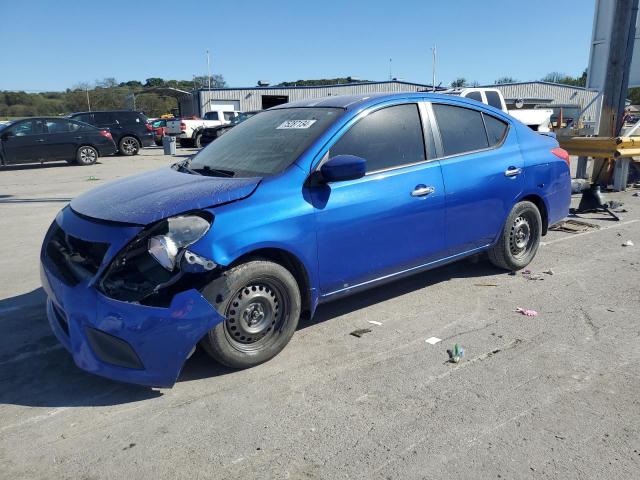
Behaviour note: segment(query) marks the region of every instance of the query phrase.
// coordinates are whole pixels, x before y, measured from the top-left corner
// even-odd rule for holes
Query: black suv
[[[154,143],[154,138],[153,129],[147,118],[143,113],[132,111],[94,111],[92,112],[77,112],[68,116],[70,118],[90,124],[100,128],[108,128],[111,133],[120,153],[128,156],[137,154],[140,148],[150,146]]]

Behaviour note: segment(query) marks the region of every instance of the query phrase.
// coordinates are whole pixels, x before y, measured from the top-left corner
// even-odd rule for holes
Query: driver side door
[[[341,136],[328,152],[328,159],[337,155],[356,155],[367,160],[367,174],[359,179],[330,183],[310,190],[315,210],[321,295],[326,297],[389,278],[436,260],[444,249],[445,213],[443,180],[439,161],[428,159],[421,110],[416,102],[383,107],[366,113]]]
[[[36,160],[43,157],[43,154],[46,149],[46,141],[44,131],[44,122],[39,119],[32,119],[22,121],[9,128],[6,132],[3,132],[2,143],[4,153],[7,163],[25,163]]]

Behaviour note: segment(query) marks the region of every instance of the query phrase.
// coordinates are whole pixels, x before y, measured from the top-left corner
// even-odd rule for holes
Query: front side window
[[[235,118],[235,113],[233,112],[223,112],[224,117],[226,121],[230,121]]]
[[[433,109],[438,125],[445,157],[446,156],[454,155],[488,148],[489,145],[481,112],[476,110],[451,105],[439,104],[433,104]]]
[[[364,158],[367,163],[367,172],[381,170],[426,160],[423,133],[417,104],[405,104],[385,108],[372,112],[354,125],[342,136],[330,150],[330,157],[341,155],[354,155]]]
[[[42,134],[44,131],[44,124],[43,120],[27,120],[17,124],[8,131],[15,136],[22,136]]]
[[[96,112],[98,113],[94,113],[95,123],[97,125],[108,125],[116,123],[118,123],[115,117],[112,113],[108,112]]]
[[[222,175],[238,177],[268,176],[279,173],[289,166],[333,123],[340,117],[344,110],[339,108],[325,108],[289,108],[266,111],[252,117],[231,129],[197,154],[189,164],[190,169],[205,175]]]

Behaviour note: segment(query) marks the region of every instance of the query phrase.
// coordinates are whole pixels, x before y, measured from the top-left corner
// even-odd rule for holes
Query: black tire
[[[79,165],[85,166],[95,164],[99,156],[98,150],[91,146],[85,145],[78,148],[76,155],[75,163]]]
[[[495,245],[488,252],[488,256],[491,263],[500,268],[513,271],[521,269],[528,265],[536,255],[540,242],[542,231],[542,221],[540,213],[536,205],[528,201],[521,201],[514,206],[506,221],[499,239]]]
[[[123,136],[119,141],[118,146],[120,154],[126,156],[130,156],[135,155],[139,152],[140,148],[140,144],[136,138],[131,136]]]
[[[193,141],[193,144],[195,148],[200,148],[202,147],[201,140],[202,135],[201,133],[197,133]]]
[[[179,141],[180,147],[184,148],[188,148],[193,146],[193,140],[189,139],[180,139]]]
[[[208,299],[226,319],[209,331],[200,343],[205,351],[218,362],[231,368],[248,368],[264,362],[276,356],[287,344],[294,333],[298,323],[301,311],[301,298],[299,288],[294,277],[287,269],[280,265],[267,260],[255,259],[230,269],[214,280],[203,291],[203,296]]]

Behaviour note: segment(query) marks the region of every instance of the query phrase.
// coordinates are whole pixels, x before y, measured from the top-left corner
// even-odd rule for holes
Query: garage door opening
[[[262,95],[262,109],[267,109],[279,105],[289,102],[288,96],[272,95]]]

